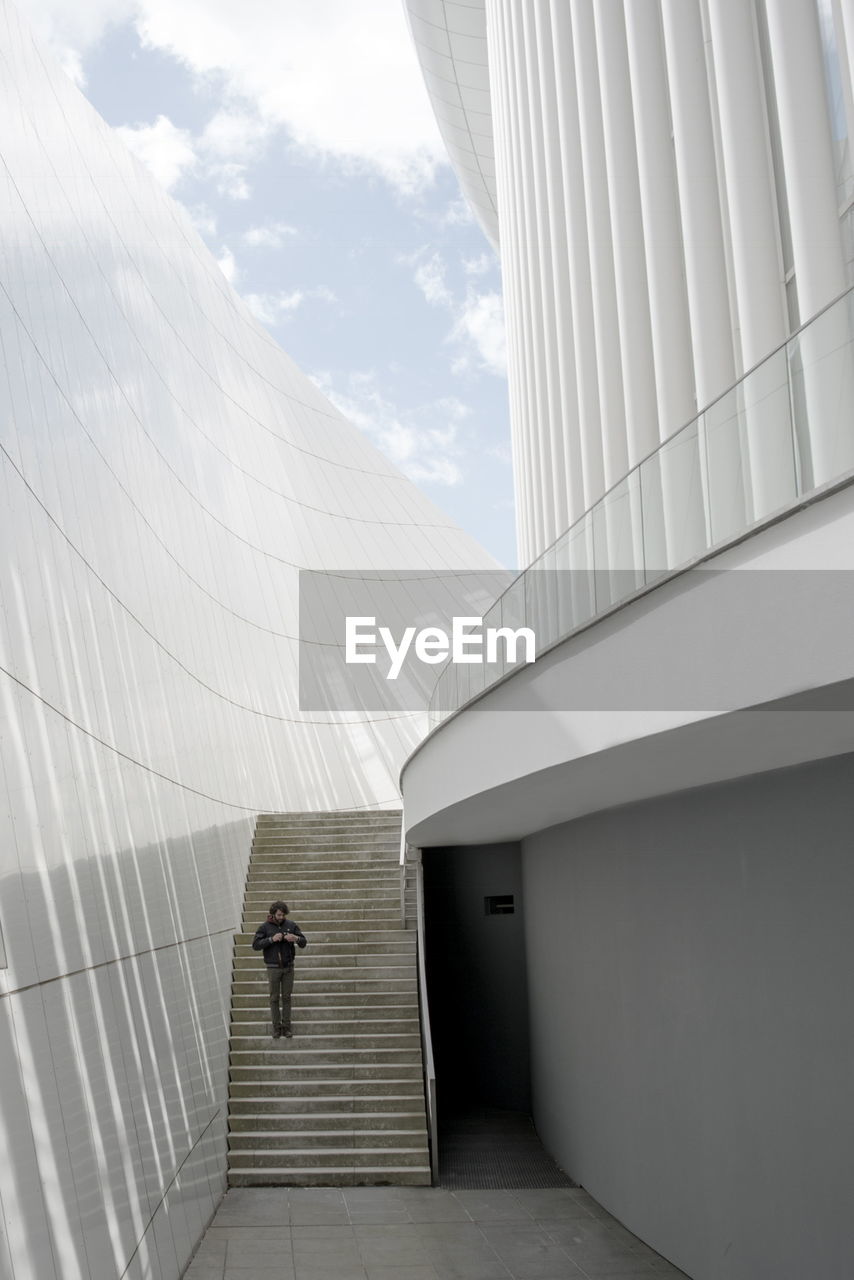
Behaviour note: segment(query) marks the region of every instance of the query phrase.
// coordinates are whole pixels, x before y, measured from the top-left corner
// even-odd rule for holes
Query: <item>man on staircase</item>
[[[263,952],[269,983],[273,1038],[292,1037],[291,1016],[291,999],[294,976],[295,947],[305,948],[307,940],[296,923],[288,919],[288,905],[281,901],[272,902],[267,919],[258,927],[252,943],[253,949]]]

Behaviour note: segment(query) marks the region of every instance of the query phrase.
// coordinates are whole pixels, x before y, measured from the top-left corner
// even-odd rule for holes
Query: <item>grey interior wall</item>
[[[854,1274],[854,854],[854,755],[587,817],[526,839],[522,855],[531,1012],[531,1059],[535,1122],[544,1141],[563,1167],[630,1228],[698,1280],[841,1280]]]
[[[488,1107],[528,1111],[530,1104],[527,1001],[520,849],[518,843],[424,851],[426,952],[431,1017],[440,1105],[474,1103]],[[514,915],[485,915],[484,898],[488,895],[514,895]]]

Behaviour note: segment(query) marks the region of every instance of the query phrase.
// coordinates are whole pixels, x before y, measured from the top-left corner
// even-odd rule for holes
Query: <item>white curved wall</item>
[[[470,12],[486,39],[509,356],[510,391],[516,456],[517,518],[520,561],[527,564],[633,466],[854,281],[851,132],[854,126],[851,61],[852,21],[847,0],[643,0],[487,0]],[[431,0],[433,22],[460,7]],[[677,505],[680,496],[665,482],[664,504]]]
[[[405,0],[410,27],[442,136],[456,169],[463,191],[491,242],[498,247],[498,228],[494,154],[484,19],[484,0],[467,0],[463,3],[441,0]]]
[[[299,710],[297,694],[297,569],[474,568],[491,562],[351,427],[250,316],[179,209],[154,183],[57,68],[41,54],[10,4],[0,0],[0,737],[0,1081],[0,1278],[177,1278],[223,1187],[228,1004],[233,930],[237,927],[253,820],[256,812],[397,805],[399,764],[422,732],[417,716],[312,716]]]

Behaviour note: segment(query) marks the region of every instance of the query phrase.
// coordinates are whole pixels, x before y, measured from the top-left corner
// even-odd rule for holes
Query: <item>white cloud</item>
[[[220,194],[236,200],[246,200],[252,195],[246,177],[248,165],[262,155],[269,141],[271,132],[270,126],[255,113],[235,107],[223,107],[209,120],[198,140],[197,148],[204,161],[205,175],[213,179]]]
[[[226,279],[232,286],[236,285],[240,277],[240,273],[233,252],[226,246],[224,246],[219,257],[217,258],[217,262]]]
[[[482,368],[495,375],[506,376],[507,362],[505,325],[502,298],[497,292],[481,294],[470,293],[458,315],[451,333],[452,339],[470,342],[476,351]]]
[[[265,325],[271,326],[288,318],[306,301],[312,299],[327,302],[338,302],[337,295],[326,286],[317,286],[310,289],[275,293],[253,293],[243,294],[243,299],[255,317]]]
[[[240,157],[245,161],[256,158],[261,154],[269,138],[270,126],[257,115],[243,110],[222,108],[207,123],[200,139],[202,149],[211,156],[229,160]]]
[[[494,256],[488,253],[483,253],[476,257],[463,260],[463,268],[466,275],[473,277],[484,275],[495,265],[495,260]]]
[[[474,260],[464,260],[463,268],[470,281],[462,299],[453,292],[447,282],[447,265],[438,252],[432,253],[428,259],[422,259],[422,251],[414,257],[399,259],[408,265],[416,264],[413,279],[429,304],[444,308],[454,318],[447,340],[460,348],[452,362],[452,371],[458,375],[476,368],[500,376],[506,376],[506,339],[502,297],[497,291],[478,292],[473,283],[474,277],[481,275],[494,264],[488,254]]]
[[[492,457],[504,465],[508,466],[512,466],[512,452],[511,445],[506,442],[502,442],[486,449],[487,455]]]
[[[197,232],[204,237],[215,237],[217,230],[217,223],[215,214],[205,205],[197,205],[190,207],[185,206],[192,223]]]
[[[41,34],[79,77],[81,56],[97,43],[109,26],[133,19],[144,44],[173,56],[201,80],[221,79],[225,102],[266,129],[283,127],[301,148],[381,175],[402,192],[420,191],[446,159],[424,85],[400,0],[314,0],[310,3],[273,5],[265,0],[114,0],[22,0]],[[236,126],[220,122],[215,129],[227,132]],[[227,148],[229,160],[238,160],[230,143]]]
[[[427,261],[422,263],[417,267],[414,275],[415,283],[421,290],[426,300],[432,305],[439,305],[449,307],[453,305],[453,296],[447,286],[446,281],[446,267],[439,253],[434,253]]]
[[[438,220],[438,225],[442,228],[473,224],[475,220],[472,210],[465,198],[461,196],[448,204],[444,212]]]
[[[288,314],[294,311],[301,305],[305,298],[305,293],[299,289],[294,291],[271,294],[248,293],[241,296],[254,316],[262,323],[266,325],[274,325]]]
[[[369,167],[403,190],[413,191],[429,180],[444,154],[399,0],[315,0],[310,4],[270,5],[269,0],[182,0],[139,0],[138,30],[146,43],[172,54],[198,76],[222,75],[228,93],[248,104],[267,124],[283,126],[300,146],[353,165]]]
[[[121,126],[115,130],[129,148],[151,171],[160,183],[168,190],[175,186],[184,175],[196,167],[198,160],[190,132],[175,126],[165,115],[159,115],[152,125]]]
[[[81,87],[86,84],[81,57],[101,39],[109,28],[132,20],[137,10],[137,0],[75,0],[74,5],[65,0],[17,0],[17,5],[32,25],[38,38],[51,48],[73,80]]]
[[[463,449],[459,434],[460,425],[471,412],[466,404],[452,396],[412,410],[403,410],[381,393],[375,372],[350,374],[344,391],[335,387],[328,373],[314,375],[314,379],[328,397],[350,421],[368,435],[377,447],[414,482],[451,486],[459,485],[463,479],[461,463]]]
[[[206,174],[214,180],[219,194],[237,200],[247,200],[251,195],[251,189],[246,179],[246,166],[238,163],[224,163],[206,166]]]
[[[165,115],[159,115],[154,123],[117,127],[116,132],[168,191],[175,186],[189,173],[213,181],[219,194],[237,200],[247,200],[252,193],[246,178],[248,163],[261,155],[269,139],[269,128],[255,117],[239,110],[222,109],[213,116],[201,134],[194,137],[188,130],[178,128]]]
[[[245,245],[251,247],[280,248],[286,239],[298,235],[297,228],[285,223],[278,222],[249,228],[242,234],[241,239]]]

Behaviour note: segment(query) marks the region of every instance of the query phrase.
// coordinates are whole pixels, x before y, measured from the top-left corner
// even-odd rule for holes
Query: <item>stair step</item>
[[[400,919],[400,893],[392,895],[383,895],[378,902],[372,894],[369,906],[363,901],[334,902],[334,905],[316,906],[303,905],[303,909],[299,912],[301,919],[310,918],[313,922],[322,924],[326,921],[337,925],[339,921],[363,921],[367,923],[375,920]],[[272,897],[268,899],[259,895],[259,900],[255,902],[247,901],[242,914],[243,921],[253,920],[253,933],[260,923],[266,919]]]
[[[415,1010],[409,1009],[405,1017],[390,1019],[365,1018],[329,1019],[328,1012],[322,1019],[317,1016],[306,1016],[305,1009],[300,1009],[295,1025],[299,1035],[329,1037],[349,1036],[354,1037],[378,1037],[408,1035],[418,1036],[420,1023]],[[231,1037],[269,1037],[269,1019],[254,1019],[242,1016],[232,1020]]]
[[[405,990],[416,981],[415,966],[390,963],[399,957],[376,957],[377,963],[370,963],[371,957],[364,957],[365,962],[358,964],[336,964],[333,959],[327,962],[323,956],[313,958],[314,963],[296,961],[296,983],[310,983],[317,989],[317,984],[328,981],[332,990],[342,990],[347,983],[356,984],[353,990],[358,990],[358,983],[365,982],[365,992],[382,990],[381,984],[385,981],[402,984],[388,990]],[[233,975],[233,981],[239,986],[245,983],[254,984],[260,987],[268,987],[267,967],[259,957],[253,965],[248,959],[237,962]]]
[[[230,1110],[235,1115],[268,1115],[281,1118],[285,1124],[289,1118],[310,1118],[317,1113],[337,1115],[352,1119],[357,1126],[365,1115],[380,1114],[391,1119],[413,1114],[423,1114],[425,1110],[423,1092],[414,1092],[407,1083],[408,1092],[385,1091],[381,1094],[363,1093],[353,1094],[343,1093],[313,1095],[303,1091],[291,1096],[265,1094],[256,1097],[243,1086],[238,1086],[239,1091],[230,1098]]]
[[[366,1129],[346,1131],[339,1129],[301,1129],[294,1131],[283,1125],[279,1129],[231,1130],[228,1139],[229,1160],[234,1153],[257,1152],[267,1155],[263,1163],[280,1162],[283,1142],[287,1145],[289,1159],[294,1145],[301,1152],[314,1151],[318,1152],[347,1150],[364,1151],[396,1150],[418,1152],[422,1160],[426,1157],[427,1144],[422,1122],[421,1129]]]
[[[325,905],[334,906],[342,902],[355,902],[367,896],[372,900],[379,896],[380,901],[396,898],[400,902],[399,888],[396,896],[386,887],[383,893],[368,892],[362,888],[356,888],[349,884],[342,884],[341,887],[330,886],[324,889],[317,886],[303,889],[298,897],[303,906],[310,903],[316,907]],[[282,889],[281,881],[272,881],[264,886],[246,895],[246,909],[262,910],[266,915],[271,903]],[[297,899],[296,892],[288,895],[289,899]],[[288,906],[293,906],[292,902],[288,900]]]
[[[234,1111],[229,1120],[230,1134],[262,1132],[269,1135],[279,1134],[288,1135],[299,1133],[301,1137],[306,1134],[330,1134],[344,1129],[373,1134],[379,1131],[401,1134],[412,1132],[424,1135],[424,1108],[407,1111],[384,1111],[367,1110],[361,1113],[350,1110],[337,1112],[319,1109],[298,1114],[278,1112]]]
[[[331,1021],[340,1026],[342,1022],[381,1021],[417,1018],[419,1013],[417,997],[399,993],[376,992],[367,996],[363,994],[338,997],[338,993],[333,993],[334,998],[319,990],[306,993],[295,988],[292,1007],[299,1008],[300,1017],[313,1021]],[[253,1010],[264,1011],[264,1018],[269,1007],[269,992],[260,992],[254,1001],[242,996],[239,1004],[232,998],[232,1013],[241,1019],[251,1021],[253,1016],[262,1017],[261,1013],[253,1014]]]
[[[229,1150],[228,1161],[230,1169],[270,1167],[282,1165],[285,1154],[287,1162],[301,1168],[328,1168],[348,1164],[352,1167],[369,1166],[377,1168],[387,1165],[399,1167],[422,1166],[426,1161],[426,1148],[396,1147],[358,1148],[351,1146],[331,1146],[326,1149],[289,1145],[285,1153],[279,1144],[268,1150],[241,1149]]]
[[[370,1034],[359,1030],[348,1033],[325,1034],[314,1032],[295,1020],[294,1027],[294,1039],[299,1038],[300,1046],[312,1051],[325,1051],[416,1050],[420,1053],[421,1039],[418,1032],[410,1032]],[[241,1023],[241,1032],[230,1037],[229,1047],[233,1053],[250,1053],[269,1050],[271,1037],[270,1031],[262,1031],[255,1035],[243,1035]]]
[[[283,1037],[275,1043],[268,1037],[252,1048],[235,1047],[230,1049],[229,1060],[233,1069],[255,1064],[266,1067],[282,1066],[288,1070],[292,1069],[291,1062],[283,1064],[283,1053],[298,1054],[300,1069],[315,1065],[323,1069],[348,1066],[358,1069],[366,1064],[389,1065],[417,1065],[420,1061],[420,1042],[416,1049],[409,1045],[380,1047],[356,1045],[329,1045],[325,1047],[317,1043],[318,1037],[299,1037],[299,1044],[295,1035],[291,1041]]]
[[[414,945],[415,939],[413,934],[411,946],[404,943],[372,944],[361,949],[351,943],[322,945],[316,952],[306,949],[299,950],[295,963],[297,973],[320,968],[334,969],[367,967],[408,968],[404,963],[407,956],[415,950]],[[233,964],[238,969],[262,967],[261,972],[266,972],[267,966],[261,953],[248,946],[243,947],[237,946]]]
[[[312,944],[310,950],[298,949],[298,960],[309,959],[315,950],[322,949],[323,955],[335,955],[347,949],[351,952],[360,953],[369,948],[376,954],[393,954],[414,951],[417,944],[416,933],[400,927],[395,930],[380,931],[361,928],[351,931],[342,930],[332,931],[313,931],[310,939],[306,933],[307,942]],[[243,934],[234,934],[234,940],[238,954],[257,959],[263,959],[262,953],[253,947],[254,932]]]
[[[333,851],[362,850],[386,854],[399,860],[399,835],[380,833],[367,833],[355,836],[338,835],[324,838],[305,833],[298,834],[270,831],[254,837],[251,847],[254,850],[278,847],[308,854]]]
[[[383,1010],[387,1008],[418,1007],[415,979],[409,983],[409,990],[390,990],[383,983],[375,990],[368,992],[362,984],[356,989],[346,989],[352,984],[342,984],[331,989],[304,983],[301,990],[295,987],[293,1002],[294,1009],[367,1009]],[[269,1010],[269,994],[263,983],[240,983],[241,990],[232,989],[232,1010]]]
[[[276,1078],[268,1073],[264,1078],[255,1078],[248,1072],[249,1078],[231,1079],[229,1086],[229,1098],[256,1097],[260,1094],[271,1099],[321,1098],[325,1101],[335,1097],[366,1097],[375,1108],[378,1100],[386,1096],[397,1098],[403,1096],[423,1100],[423,1080],[420,1074],[416,1077],[411,1074],[408,1078],[366,1079],[352,1077],[348,1080],[309,1078],[290,1076],[286,1079]]]
[[[322,1187],[345,1186],[364,1186],[431,1185],[431,1173],[429,1165],[414,1168],[368,1167],[357,1168],[347,1166],[322,1170],[310,1169],[283,1168],[262,1170],[230,1170],[228,1176],[228,1185],[232,1187],[267,1186]]]
[[[249,861],[248,876],[251,880],[253,874],[262,872],[278,874],[282,869],[291,875],[317,874],[322,873],[333,875],[354,872],[359,872],[363,874],[385,875],[392,871],[400,878],[400,866],[396,861],[361,858],[318,857],[310,860],[297,859],[292,856],[274,856],[270,854],[261,855],[253,854]]]
[[[423,1073],[420,1065],[395,1063],[387,1065],[372,1063],[361,1065],[345,1064],[337,1066],[295,1066],[290,1063],[265,1066],[254,1063],[245,1067],[229,1067],[231,1087],[248,1086],[253,1093],[269,1091],[274,1096],[299,1096],[300,1091],[313,1095],[352,1093],[362,1088],[374,1096],[381,1095],[383,1087],[388,1086],[391,1092],[398,1093],[402,1085],[413,1085],[421,1093],[423,1089]]]
[[[262,829],[270,825],[280,825],[295,827],[317,826],[326,829],[336,826],[342,826],[350,830],[358,829],[360,825],[400,825],[402,820],[402,809],[374,809],[327,812],[322,811],[299,813],[274,813],[260,814],[256,820],[256,829]]]

